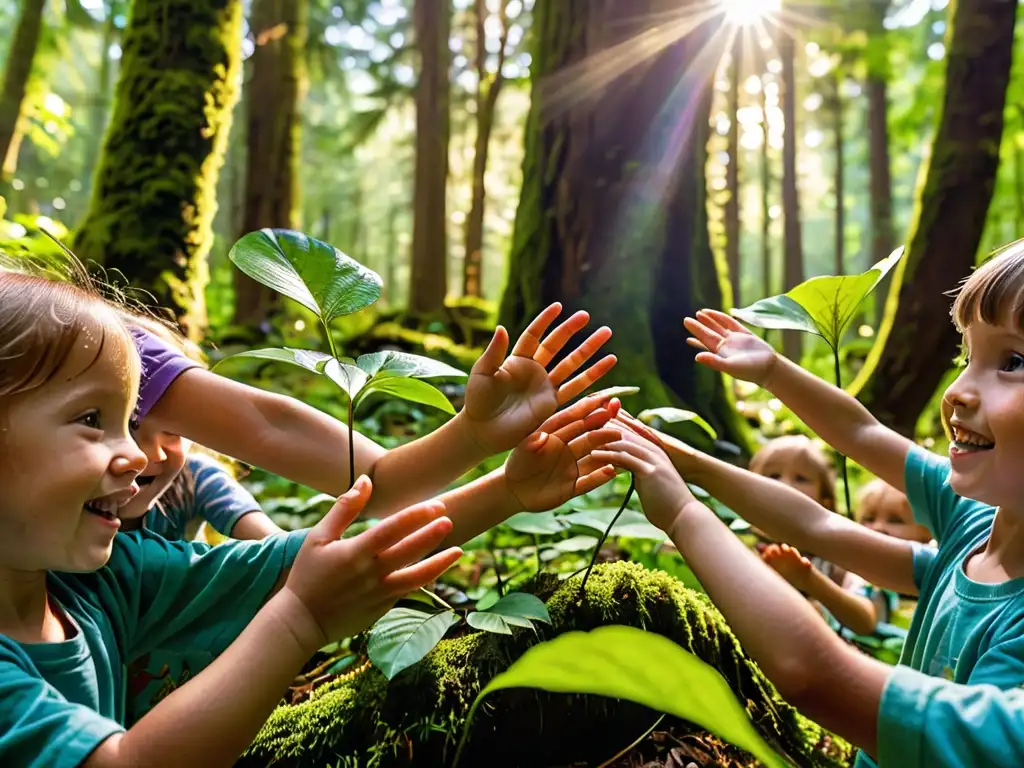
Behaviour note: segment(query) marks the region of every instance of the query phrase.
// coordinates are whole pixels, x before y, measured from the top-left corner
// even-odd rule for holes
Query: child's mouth
[[[100,498],[88,502],[83,506],[87,512],[112,522],[118,520],[117,511],[118,507],[117,503],[106,499]]]
[[[957,451],[964,453],[975,453],[990,450],[995,446],[994,442],[979,434],[955,425],[953,428],[953,445]]]
[[[142,487],[150,485],[154,482],[158,475],[145,476],[141,475],[136,478],[136,484]]]

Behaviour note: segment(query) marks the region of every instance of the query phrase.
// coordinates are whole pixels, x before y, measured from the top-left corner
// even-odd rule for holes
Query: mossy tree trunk
[[[784,220],[784,290],[788,291],[804,280],[804,265],[802,243],[802,227],[799,202],[796,151],[798,140],[796,120],[796,81],[795,70],[796,48],[792,30],[780,30],[777,39],[782,68],[781,76],[782,108],[784,124],[782,193],[782,204]],[[800,363],[802,351],[802,337],[799,331],[784,331],[783,336],[783,349],[786,356],[795,362]]]
[[[0,163],[4,168],[5,173],[13,173],[13,163],[8,163],[7,157],[18,132],[18,124],[36,51],[38,46],[46,0],[22,0],[20,12],[5,66],[2,90],[0,94]]]
[[[686,345],[682,319],[702,306],[722,306],[724,264],[717,264],[710,247],[705,206],[705,166],[713,66],[723,51],[709,47],[706,27],[694,31],[607,83],[602,79],[600,59],[594,57],[640,32],[638,20],[656,18],[658,13],[683,11],[677,1],[539,0],[534,8],[533,95],[525,136],[524,180],[515,225],[508,281],[499,316],[515,337],[545,305],[558,299],[570,310],[582,308],[592,313],[592,327],[607,323],[616,333],[608,347],[620,360],[606,382],[640,386],[641,393],[629,401],[629,408],[682,403],[704,415],[725,439],[744,445],[743,432],[720,377],[696,364]]]
[[[947,294],[974,266],[995,182],[1002,137],[1006,92],[1010,76],[1017,4],[997,0],[960,0],[950,5],[947,46],[946,86],[939,125],[927,164],[906,255],[895,271],[892,289],[877,342],[852,389],[879,420],[907,436],[913,434],[917,420],[949,368],[960,338],[948,317],[949,301]]]
[[[307,89],[305,54],[308,32],[308,0],[254,0],[250,23],[255,46],[251,61],[251,75],[246,85],[247,154],[244,199],[240,236],[262,228],[298,229],[300,225],[299,191],[297,173],[300,150],[300,126],[299,109]],[[274,292],[235,269],[233,273],[236,299],[233,323],[255,330],[267,319],[274,302]]]
[[[414,0],[413,13],[416,39],[421,58],[420,76],[416,90],[416,160],[414,184],[412,260],[410,274],[409,309],[416,314],[431,314],[443,310],[447,287],[447,216],[446,195],[450,133],[449,95],[451,0]]]
[[[80,257],[103,263],[107,269],[120,271],[135,287],[149,291],[158,305],[171,309],[190,337],[199,338],[206,325],[204,290],[209,279],[207,257],[213,240],[212,223],[216,208],[215,192],[230,127],[231,111],[238,97],[242,0],[135,0],[122,41],[123,52],[114,110],[106,135],[87,215],[76,234],[74,248]]]

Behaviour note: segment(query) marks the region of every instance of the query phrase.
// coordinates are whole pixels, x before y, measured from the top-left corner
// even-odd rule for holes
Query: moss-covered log
[[[321,686],[302,704],[278,707],[243,759],[242,766],[359,766],[366,768],[417,766],[440,768],[450,765],[471,704],[484,685],[537,642],[569,630],[589,630],[605,624],[625,624],[664,634],[717,668],[745,706],[756,727],[775,748],[791,756],[798,765],[839,766],[850,751],[842,746],[829,757],[816,749],[823,732],[779,699],[768,681],[744,653],[709,600],[662,572],[652,572],[635,563],[617,563],[595,567],[582,602],[577,601],[581,576],[562,582],[552,575],[542,579],[535,592],[546,600],[554,626],[540,628],[539,638],[525,630],[508,637],[470,630],[442,641],[421,663],[401,673],[390,684],[373,666]],[[596,765],[615,754],[651,725],[656,715],[642,707],[601,697],[560,695],[522,689],[494,693],[476,717],[461,765],[496,768],[520,766],[538,767],[586,763]],[[679,691],[680,696],[700,695],[700,691]]]
[[[742,444],[745,439],[719,376],[695,364],[681,325],[684,316],[703,306],[722,306],[725,264],[717,264],[709,244],[704,183],[712,64],[722,54],[703,27],[662,48],[629,39],[660,39],[661,33],[651,28],[663,13],[686,13],[677,0],[598,2],[594,0],[538,0],[534,8],[533,100],[526,127],[522,193],[517,212],[508,279],[499,317],[515,336],[545,305],[558,299],[570,309],[586,308],[597,323],[611,325],[616,335],[607,347],[620,359],[607,381],[641,387],[631,406],[682,404],[700,412],[728,439]],[[608,62],[623,55],[614,47],[648,57],[609,82]]]
[[[960,0],[951,4],[947,48],[946,86],[938,129],[924,175],[905,257],[896,268],[885,314],[874,349],[851,388],[879,420],[903,434],[912,435],[919,417],[949,368],[960,337],[948,319],[949,301],[947,294],[974,266],[993,192],[1002,140],[1006,92],[1010,76],[1017,4],[1000,0]]]
[[[89,210],[75,237],[74,248],[81,258],[94,260],[122,273],[133,286],[150,291],[158,304],[172,309],[189,334],[198,338],[206,324],[204,290],[208,280],[207,256],[212,243],[212,222],[216,207],[215,192],[238,91],[242,0],[135,0],[121,44],[123,52],[113,111],[93,185]]]

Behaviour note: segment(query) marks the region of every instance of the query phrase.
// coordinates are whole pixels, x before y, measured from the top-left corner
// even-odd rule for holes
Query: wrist
[[[462,408],[445,426],[454,432],[459,443],[459,450],[471,459],[471,464],[475,465],[496,453],[486,446],[478,434],[475,424],[466,414],[466,408]]]
[[[685,532],[694,525],[704,520],[708,514],[717,518],[709,508],[694,497],[688,493],[689,498],[683,502],[666,531],[670,538],[682,553],[683,548],[679,544],[686,540]]]
[[[307,658],[329,642],[321,627],[300,597],[286,585],[267,602],[264,609],[272,614],[275,624],[283,628],[294,641],[297,647]]]

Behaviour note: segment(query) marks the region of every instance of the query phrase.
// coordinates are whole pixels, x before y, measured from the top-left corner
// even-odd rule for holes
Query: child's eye
[[[129,420],[129,430],[133,432],[137,432],[140,428],[140,424],[138,419],[133,418]]]
[[[1008,356],[1001,369],[1006,372],[1016,372],[1024,369],[1024,355],[1014,352]]]
[[[98,410],[94,410],[86,413],[77,419],[77,422],[91,429],[101,429],[100,422],[100,414]]]
[[[799,483],[805,483],[810,482],[808,478],[800,474],[796,474],[798,475],[795,475],[795,481]]]
[[[770,473],[766,476],[770,479],[777,480],[781,480],[781,473],[775,472],[771,473]]]

